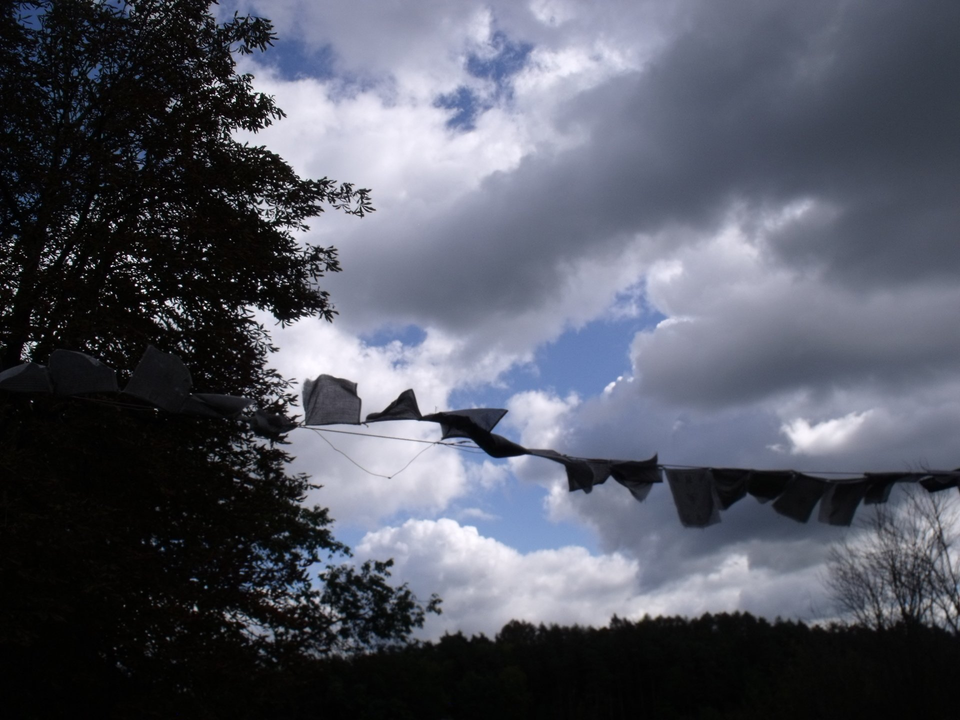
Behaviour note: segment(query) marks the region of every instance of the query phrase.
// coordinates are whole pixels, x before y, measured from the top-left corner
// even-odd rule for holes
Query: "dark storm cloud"
[[[960,407],[956,385],[947,382],[935,389],[895,398],[867,393],[847,401],[864,408],[875,402],[887,406],[878,422],[865,421],[865,432],[847,446],[821,456],[789,453],[782,420],[771,403],[696,412],[639,394],[631,383],[618,385],[611,393],[585,402],[573,410],[567,420],[566,451],[608,457],[639,457],[657,452],[661,462],[701,466],[799,470],[803,472],[909,470],[956,467],[957,457],[954,439],[960,423]],[[649,593],[693,575],[713,572],[733,553],[744,555],[752,569],[764,569],[775,575],[812,569],[824,562],[827,546],[847,531],[816,522],[816,515],[805,525],[777,514],[771,505],[747,496],[721,514],[721,523],[701,530],[684,528],[678,518],[668,486],[655,486],[645,502],[638,504],[617,486],[599,486],[589,495],[574,492],[567,497],[573,515],[596,529],[603,550],[624,552],[640,561],[642,589]],[[858,516],[869,514],[870,508],[860,507]]]
[[[673,227],[693,230],[684,237],[711,232],[738,206],[748,225],[790,202],[809,199],[828,209],[765,238],[780,262],[822,272],[830,282],[888,287],[906,283],[953,280],[960,271],[960,201],[960,32],[960,4],[948,2],[806,3],[702,3],[682,34],[642,71],[621,76],[572,100],[559,123],[588,134],[588,142],[558,155],[529,155],[514,171],[496,174],[414,238],[402,237],[386,251],[390,262],[378,256],[352,276],[367,285],[358,289],[382,308],[386,296],[394,309],[456,329],[552,302],[568,264],[618,250],[636,233],[662,235]]]
[[[714,572],[731,553],[742,553],[753,568],[763,568],[776,573],[794,572],[823,563],[828,543],[842,536],[843,531],[814,522],[804,525],[776,514],[769,505],[762,505],[752,498],[746,498],[725,512],[721,523],[702,530],[681,527],[668,487],[656,487],[642,505],[624,502],[616,488],[600,487],[589,496],[572,498],[579,517],[598,530],[603,550],[624,552],[640,561],[641,591],[651,593],[678,579]]]
[[[954,131],[960,119],[960,96],[954,90],[960,82],[960,7],[955,3],[827,3],[775,5],[750,3],[742,13],[731,12],[728,4],[706,3],[700,23],[676,43],[639,82],[637,92],[627,92],[626,114],[639,118],[634,126],[622,125],[624,146],[633,132],[645,139],[647,163],[634,164],[631,177],[639,189],[659,174],[681,218],[718,200],[737,198],[756,208],[810,196],[838,209],[835,221],[796,230],[776,243],[785,258],[802,258],[842,275],[889,283],[924,275],[960,272],[960,244],[953,241],[960,216],[960,136]]]
[[[780,287],[758,286],[755,291],[728,298],[722,291],[700,317],[639,334],[633,346],[644,392],[682,405],[708,408],[759,400],[772,394],[802,390],[823,394],[839,388],[867,387],[893,394],[911,394],[921,385],[943,381],[960,374],[960,338],[953,317],[960,305],[960,288],[932,288],[894,294],[879,292],[855,294],[813,283],[787,284]]]
[[[622,78],[584,98],[572,118],[587,124],[591,107],[607,109],[593,133],[592,159],[583,185],[615,188],[602,206],[608,214],[623,217],[631,229],[652,230],[668,221],[703,225],[735,201],[756,212],[801,198],[814,198],[836,209],[836,217],[773,240],[785,260],[802,259],[841,275],[887,283],[960,272],[960,243],[955,242],[960,212],[960,137],[960,113],[960,7],[955,3],[829,3],[750,3],[705,3],[699,20],[640,76]]]

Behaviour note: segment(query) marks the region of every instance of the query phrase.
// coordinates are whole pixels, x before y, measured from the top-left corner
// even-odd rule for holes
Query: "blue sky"
[[[497,430],[520,443],[590,457],[647,458],[680,464],[855,471],[957,466],[956,438],[960,429],[960,245],[955,243],[960,211],[959,7],[955,2],[575,2],[571,0],[315,3],[276,0],[235,5],[273,19],[280,37],[276,49],[241,61],[289,116],[258,137],[308,177],[333,177],[371,188],[377,212],[363,219],[324,215],[302,239],[339,248],[344,271],[324,281],[340,313],[333,325],[308,321],[275,333],[277,368],[298,381],[325,373],[357,381],[366,413],[381,409],[407,387],[414,389],[424,411],[491,406],[510,410]],[[735,610],[809,619],[832,616],[822,580],[827,550],[845,531],[788,520],[749,497],[723,514],[723,523],[701,530],[682,528],[665,485],[639,504],[613,482],[586,494],[568,493],[562,467],[534,457],[499,461],[435,446],[390,481],[365,474],[307,430],[292,434],[296,465],[325,486],[311,499],[330,507],[340,535],[363,557],[395,557],[396,576],[425,597],[438,591],[446,609],[424,629],[427,637],[454,630],[494,633],[509,619],[602,625],[612,616]],[[421,449],[420,444],[331,434],[326,437],[366,469],[391,476]],[[378,432],[423,440],[438,440],[435,426],[407,422],[375,426]]]

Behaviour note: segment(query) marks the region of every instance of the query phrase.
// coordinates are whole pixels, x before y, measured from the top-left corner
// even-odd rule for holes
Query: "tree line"
[[[819,627],[786,620],[771,622],[745,614],[708,614],[699,618],[659,617],[631,621],[614,618],[607,628],[548,626],[512,621],[493,638],[452,634],[435,641],[348,659],[332,659],[322,663],[315,682],[296,701],[296,718],[330,717],[435,719],[540,718],[548,719],[729,718],[733,719],[899,717],[951,718],[956,716],[955,676],[960,648],[957,637],[939,628],[897,625],[881,630],[849,625]]]

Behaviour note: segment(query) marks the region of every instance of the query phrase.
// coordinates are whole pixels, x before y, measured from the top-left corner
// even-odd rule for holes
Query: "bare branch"
[[[960,556],[957,549],[960,536],[960,511],[954,496],[913,488],[898,506],[879,506],[873,515],[861,525],[858,533],[840,542],[831,549],[827,585],[841,612],[854,623],[878,629],[899,625],[910,626],[923,625],[940,627],[955,633],[960,632]]]

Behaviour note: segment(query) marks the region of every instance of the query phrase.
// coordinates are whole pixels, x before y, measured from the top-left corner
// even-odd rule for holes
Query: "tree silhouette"
[[[960,557],[957,545],[960,540],[960,517],[955,499],[943,493],[930,493],[913,487],[901,505],[879,505],[863,528],[864,532],[832,548],[827,583],[840,609],[857,623],[876,629],[887,629],[899,625],[907,627],[934,626],[946,629],[955,634],[960,632]]]
[[[28,361],[44,363],[57,348],[86,352],[119,369],[123,381],[149,344],[182,357],[192,373],[195,390],[247,396],[263,408],[282,413],[294,399],[289,383],[267,364],[273,347],[257,311],[286,324],[306,317],[332,318],[334,311],[318,282],[325,273],[339,270],[335,249],[301,244],[294,235],[327,207],[360,216],[372,210],[367,191],[326,179],[302,179],[274,152],[237,140],[237,132],[258,132],[284,115],[271,98],[253,90],[251,76],[236,71],[236,55],[265,50],[274,39],[269,21],[254,17],[214,18],[208,0],[47,0],[3,4],[0,15],[0,370]],[[398,642],[423,621],[423,611],[407,588],[388,585],[388,562],[354,567],[329,564],[348,550],[332,537],[327,510],[301,504],[312,485],[306,476],[286,473],[287,455],[278,443],[259,440],[242,422],[168,414],[140,405],[0,392],[0,670],[29,715],[87,705],[108,713],[206,714],[208,702],[256,717],[267,690],[311,657]]]
[[[421,718],[425,717],[582,719],[673,718],[812,718],[884,717],[906,712],[938,718],[956,715],[952,678],[960,653],[955,637],[937,628],[920,628],[917,633],[879,631],[857,626],[809,627],[801,623],[765,620],[739,613],[708,615],[697,618],[659,617],[636,621],[614,618],[606,628],[544,626],[512,621],[493,640],[480,636],[447,635],[434,643],[429,642],[344,660],[334,658],[324,662],[324,670],[296,704],[302,717]]]

